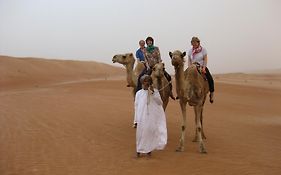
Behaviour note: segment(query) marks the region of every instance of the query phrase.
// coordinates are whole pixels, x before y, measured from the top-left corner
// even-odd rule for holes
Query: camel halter
[[[170,83],[171,85],[171,80],[169,83],[157,91],[162,91],[163,90],[168,86],[169,86]]]

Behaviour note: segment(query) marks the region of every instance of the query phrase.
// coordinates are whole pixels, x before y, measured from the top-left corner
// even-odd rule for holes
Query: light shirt
[[[198,63],[202,66],[206,66],[208,65],[204,65],[204,56],[208,55],[207,54],[207,50],[206,49],[202,47],[202,48],[201,52],[197,53],[193,55],[192,54],[192,50],[191,48],[188,52],[188,59],[189,63],[193,63],[197,62]]]

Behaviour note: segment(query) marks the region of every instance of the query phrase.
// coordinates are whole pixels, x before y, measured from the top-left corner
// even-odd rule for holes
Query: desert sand
[[[67,175],[144,174],[153,175],[158,174],[231,175],[243,174],[252,175],[281,175],[281,76],[281,72],[272,74],[237,74],[215,75],[215,104],[210,104],[207,100],[204,111],[204,128],[207,138],[205,142],[208,154],[199,154],[197,143],[192,142],[195,130],[193,108],[188,108],[188,122],[185,152],[175,152],[180,136],[181,114],[178,102],[170,100],[166,112],[168,132],[168,143],[164,151],[154,151],[150,158],[145,157],[135,158],[135,129],[131,127],[133,119],[133,97],[131,93],[131,89],[126,86],[124,69],[94,62],[63,61],[28,58],[15,58],[0,56],[0,175]]]

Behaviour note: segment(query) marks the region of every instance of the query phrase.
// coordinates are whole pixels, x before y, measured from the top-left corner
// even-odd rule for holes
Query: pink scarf
[[[202,51],[202,47],[200,46],[197,48],[192,48],[192,56],[194,56],[196,54],[201,52]]]

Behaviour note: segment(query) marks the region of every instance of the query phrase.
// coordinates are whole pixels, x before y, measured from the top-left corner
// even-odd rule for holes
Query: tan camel
[[[141,72],[144,68],[144,64],[138,61],[136,66],[134,70],[135,59],[132,53],[128,53],[126,54],[119,54],[114,56],[112,60],[114,64],[116,62],[125,66],[126,70],[126,73],[127,87],[132,87],[133,89],[133,94],[135,93],[137,85],[137,78]]]
[[[176,87],[176,91],[178,96],[183,118],[182,125],[181,135],[179,149],[178,147],[177,151],[184,151],[185,136],[186,124],[186,107],[187,103],[194,107],[195,117],[196,128],[194,141],[199,141],[199,151],[202,153],[207,153],[204,144],[203,139],[207,139],[206,138],[203,131],[203,109],[207,94],[209,92],[209,88],[208,83],[202,76],[198,71],[197,67],[194,63],[188,68],[184,72],[184,57],[186,54],[186,52],[181,52],[177,50],[172,53],[168,52],[171,58],[172,65],[174,66],[175,71]]]
[[[127,74],[127,83],[128,83],[127,87],[132,87],[134,93],[136,90],[137,82],[137,78],[141,72],[144,68],[144,64],[138,61],[138,63],[135,69],[133,70],[135,59],[132,53],[128,53],[126,54],[120,54],[116,55],[112,58],[113,63],[119,63],[125,66]],[[163,109],[165,110],[169,101],[169,98],[171,90],[170,90],[168,81],[167,80],[164,75],[164,64],[162,63],[157,63],[152,70],[152,72],[151,76],[153,81],[153,85],[154,85],[156,89],[158,89],[161,96],[161,98],[163,102]]]

